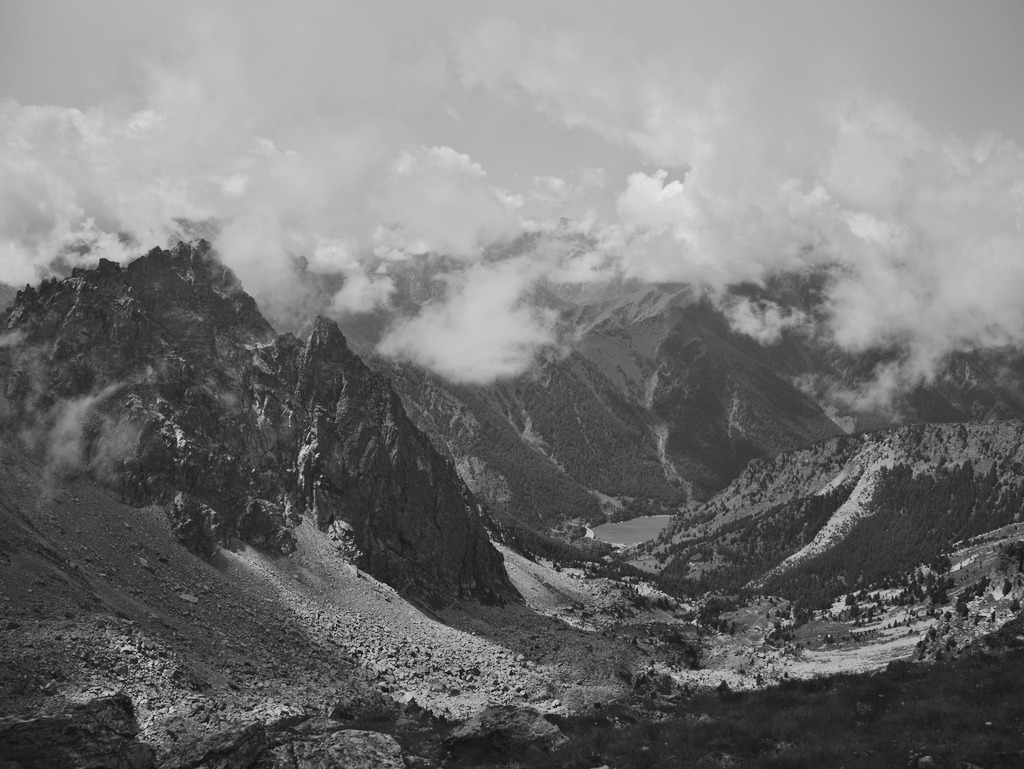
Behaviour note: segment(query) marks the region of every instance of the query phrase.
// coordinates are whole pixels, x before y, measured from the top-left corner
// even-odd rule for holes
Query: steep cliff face
[[[236,537],[259,547],[288,552],[295,547],[291,528],[304,514],[337,539],[371,573],[415,599],[443,602],[466,596],[495,601],[515,596],[498,553],[489,543],[482,510],[455,471],[408,419],[391,385],[362,364],[333,322],[320,317],[305,344],[291,335],[277,336],[233,276],[202,241],[166,251],[155,249],[124,268],[110,262],[22,291],[0,321],[4,342],[0,347],[0,422],[45,456],[53,473],[86,472],[133,504],[165,503],[176,535],[192,550],[207,557]]]
[[[388,382],[370,370],[347,346],[335,323],[318,317],[308,342],[298,355],[294,406],[302,416],[302,436],[296,462],[298,508],[312,515],[321,529],[342,520],[351,528],[369,571],[394,586],[415,591],[437,583],[451,585],[464,595],[511,592],[499,555],[491,546],[481,524],[482,510],[452,467],[407,417],[400,400]]]

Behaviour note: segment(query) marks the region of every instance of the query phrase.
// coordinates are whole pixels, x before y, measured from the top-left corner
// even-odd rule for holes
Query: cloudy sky
[[[1019,80],[1024,68],[1024,3],[1015,0],[976,2],[565,2],[65,2],[0,0],[0,281],[19,285],[46,276],[54,259],[129,258],[171,238],[184,220],[214,224],[219,252],[273,315],[303,298],[291,275],[292,256],[305,255],[312,272],[346,279],[327,309],[337,316],[393,309],[403,274],[433,264],[439,292],[425,307],[402,307],[379,348],[460,381],[483,382],[521,372],[555,339],[555,317],[530,301],[538,282],[692,281],[723,302],[738,329],[769,344],[786,327],[804,327],[851,352],[894,345],[903,352],[889,379],[907,384],[928,377],[948,352],[1024,343],[1024,107]],[[728,304],[727,286],[806,269],[826,269],[831,279],[815,319],[772,305]]]

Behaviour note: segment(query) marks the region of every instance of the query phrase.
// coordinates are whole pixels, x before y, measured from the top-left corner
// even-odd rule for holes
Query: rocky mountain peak
[[[372,375],[359,357],[351,351],[343,334],[335,322],[319,315],[315,320],[297,367],[298,377],[296,393],[300,401],[307,403],[311,401],[330,402],[337,400],[349,378],[366,379]]]
[[[48,353],[56,379],[55,397],[80,397],[93,391],[98,383],[138,378],[145,370],[178,361],[216,374],[230,358],[245,345],[272,343],[277,335],[260,313],[254,299],[243,291],[234,273],[222,263],[204,240],[191,243],[179,243],[173,250],[154,249],[125,267],[104,259],[93,269],[77,268],[69,278],[45,280],[36,288],[30,286],[17,293],[13,306],[0,319],[0,328],[23,335],[26,348],[50,347]]]
[[[243,336],[249,335],[253,341],[270,342],[275,335],[272,327],[262,316],[254,299],[245,292],[233,271],[222,263],[207,241],[199,240],[189,243],[180,242],[171,250],[154,249],[128,265],[125,271],[125,281],[131,291],[151,302],[154,310],[168,320],[180,322],[183,315],[193,315],[212,324],[218,332],[232,331]]]
[[[21,291],[0,322],[16,342],[0,349],[0,424],[34,436],[34,450],[56,457],[55,442],[61,440],[62,472],[85,472],[130,503],[165,503],[176,536],[194,552],[207,557],[236,538],[273,551],[289,552],[297,545],[293,530],[304,517],[336,536],[339,548],[374,575],[416,599],[439,603],[465,596],[497,601],[515,596],[499,555],[489,542],[480,507],[453,468],[411,422],[389,382],[366,367],[333,321],[318,317],[305,344],[290,335],[277,336],[233,275],[204,240],[153,250],[124,267],[105,260],[95,267]]]

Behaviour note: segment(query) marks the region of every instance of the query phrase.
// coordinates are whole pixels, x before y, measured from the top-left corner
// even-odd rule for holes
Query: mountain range
[[[375,348],[390,324],[422,303],[442,299],[445,288],[428,262],[399,276],[391,309],[337,318],[349,346],[396,389],[409,416],[456,467],[460,476],[495,515],[576,539],[583,525],[687,508],[704,501],[736,478],[751,459],[766,458],[848,432],[883,429],[899,424],[1024,418],[1024,357],[1010,349],[956,353],[944,359],[934,377],[893,394],[888,404],[851,401],[899,351],[878,350],[855,356],[800,328],[783,328],[777,335],[759,339],[741,332],[727,310],[731,300],[771,304],[784,314],[814,314],[815,278],[775,278],[762,287],[742,286],[732,290],[730,301],[714,300],[691,286],[676,284],[545,285],[530,300],[557,313],[561,346],[540,357],[527,373],[487,385],[457,384],[415,365],[380,356]],[[309,308],[326,308],[341,280],[308,274],[301,259],[295,267],[309,294],[304,315],[292,307],[287,325],[307,337],[316,321]]]
[[[899,358],[897,348],[854,354],[840,348],[826,336],[793,326],[761,339],[743,332],[727,309],[739,300],[777,308],[782,315],[814,316],[816,279],[792,276],[770,280],[763,287],[738,286],[722,300],[683,284],[545,285],[530,300],[558,314],[561,346],[540,357],[527,373],[487,385],[455,384],[416,365],[385,358],[374,352],[384,330],[408,307],[439,291],[426,267],[405,282],[398,278],[394,309],[339,321],[368,364],[390,377],[416,424],[454,461],[466,482],[494,511],[573,538],[581,535],[582,525],[689,508],[704,502],[735,479],[749,462],[846,434],[907,424],[1024,419],[1024,358],[1014,349],[960,352],[943,358],[933,376],[889,393],[885,401],[856,397],[870,388],[885,365]]]
[[[0,759],[21,766],[218,767],[477,766],[521,755],[533,765],[602,765],[613,746],[584,737],[594,725],[676,723],[688,730],[713,691],[727,708],[733,689],[784,688],[791,680],[877,673],[909,660],[970,665],[977,655],[1012,654],[1024,591],[1024,368],[1014,351],[970,352],[948,358],[934,377],[870,409],[842,396],[863,389],[894,350],[853,356],[795,326],[759,339],[741,331],[727,307],[740,300],[812,315],[814,282],[771,282],[717,298],[682,284],[543,285],[531,299],[556,314],[560,341],[525,373],[488,384],[460,384],[377,352],[377,342],[399,315],[442,290],[426,263],[399,286],[391,309],[334,320],[315,313],[337,285],[312,286],[307,310],[279,334],[206,240],[151,250],[123,266],[108,261],[13,292],[0,316],[0,614]],[[624,550],[586,538],[588,526],[653,513],[669,513],[672,521],[655,540]],[[654,765],[652,744],[616,759],[627,766]],[[772,754],[798,760],[798,737],[772,741]],[[872,686],[837,678],[843,692]],[[704,764],[730,765],[712,750]]]
[[[219,263],[204,240],[165,251],[157,248],[123,268],[111,262],[21,291],[0,321],[12,343],[0,351],[4,376],[4,420],[47,457],[55,473],[85,472],[132,504],[165,503],[178,538],[196,553],[208,556],[235,538],[287,554],[294,546],[293,525],[304,515],[356,553],[358,564],[411,597],[434,602],[469,596],[498,601],[516,597],[486,532],[484,513],[453,467],[410,422],[395,391],[351,352],[334,322],[318,317],[306,341],[276,334],[231,272]]]
[[[779,594],[817,607],[829,606],[836,597],[855,590],[901,583],[903,576],[923,564],[934,563],[959,543],[1008,527],[1010,533],[1024,531],[1024,423],[1016,420],[986,423],[916,425],[832,439],[767,460],[753,461],[735,482],[703,506],[675,520],[648,549],[664,564],[663,580],[690,583],[694,590]]]

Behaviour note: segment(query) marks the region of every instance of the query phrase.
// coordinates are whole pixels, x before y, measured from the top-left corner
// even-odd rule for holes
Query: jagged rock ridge
[[[288,552],[295,546],[291,529],[303,514],[334,536],[366,570],[413,598],[441,602],[461,597],[500,600],[515,596],[498,553],[489,543],[483,510],[450,464],[408,418],[390,383],[363,365],[333,322],[319,317],[306,343],[289,334],[279,336],[204,240],[167,250],[155,249],[125,267],[103,260],[94,270],[76,270],[71,278],[24,289],[0,321],[7,343],[0,347],[0,420],[46,456],[53,472],[86,472],[133,504],[166,503],[177,537],[191,549],[207,557],[236,537],[256,546]]]

